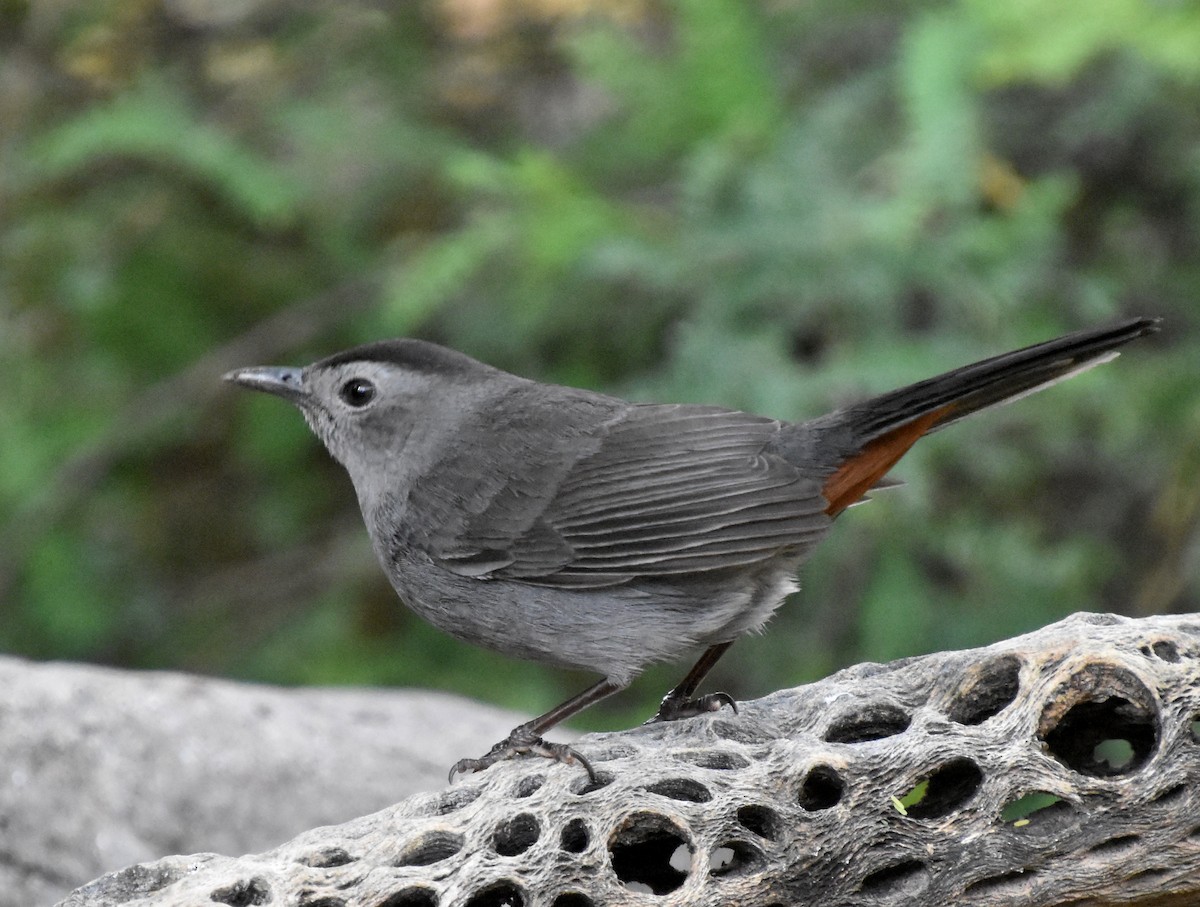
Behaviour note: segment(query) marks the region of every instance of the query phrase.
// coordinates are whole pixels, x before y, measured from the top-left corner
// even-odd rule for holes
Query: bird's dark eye
[[[339,390],[339,396],[347,405],[358,408],[366,405],[375,397],[376,391],[375,385],[366,379],[358,378],[352,378],[344,383]]]

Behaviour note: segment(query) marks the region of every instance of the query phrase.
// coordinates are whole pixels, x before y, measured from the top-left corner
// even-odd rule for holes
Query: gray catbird
[[[712,406],[632,403],[600,393],[528,381],[426,341],[403,339],[366,344],[303,367],[251,367],[226,374],[228,381],[283,397],[296,405],[330,452],[349,471],[377,556],[399,596],[418,614],[456,638],[525,659],[599,672],[603,680],[519,728],[481,758],[460,760],[450,773],[478,770],[517,754],[532,753],[591,766],[574,749],[540,739],[555,724],[628,685],[646,666],[703,646],[699,662],[663,700],[654,720],[672,720],[735,705],[723,692],[693,697],[703,677],[737,637],[761,627],[795,586],[795,571],[829,531],[835,517],[877,484],[918,438],[984,408],[1021,397],[1116,356],[1115,348],[1156,329],[1157,319],[1140,318],[1074,334],[978,362],[806,422],[792,423]]]

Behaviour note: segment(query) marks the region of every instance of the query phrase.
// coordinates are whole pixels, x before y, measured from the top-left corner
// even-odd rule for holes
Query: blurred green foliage
[[[794,419],[987,355],[1122,314],[1164,315],[1164,332],[1086,377],[923,442],[897,470],[908,485],[846,515],[764,637],[741,642],[719,666],[713,682],[742,698],[815,677],[849,663],[989,642],[1077,610],[1200,611],[1200,14],[1189,4],[980,2],[534,1],[406,4],[143,0],[41,4],[0,3],[0,646],[8,652],[296,683],[386,683],[443,687],[538,712],[586,681],[468,649],[424,625],[399,606],[372,560],[348,482],[288,407],[221,387],[220,372],[238,365],[307,360],[352,343],[394,334],[429,337],[525,375],[650,399],[707,401]],[[643,714],[687,666],[661,666],[587,725],[622,725]]]

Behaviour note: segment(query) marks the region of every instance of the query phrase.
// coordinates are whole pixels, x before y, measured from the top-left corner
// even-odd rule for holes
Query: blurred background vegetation
[[[304,362],[354,343],[394,334],[430,338],[528,376],[647,399],[705,401],[796,419],[997,352],[1127,314],[1161,314],[1165,329],[1108,367],[924,441],[896,472],[908,485],[846,515],[764,637],[741,641],[715,671],[712,686],[747,698],[851,664],[991,642],[1081,609],[1140,613],[1200,610],[1200,10],[1193,2],[916,0],[432,0],[410,3],[267,0],[0,0],[0,647],[11,653],[288,683],[396,684],[446,688],[537,713],[592,680],[481,653],[442,636],[400,607],[373,560],[348,481],[288,406],[226,388],[218,376],[236,365]],[[688,665],[657,669],[580,725],[606,728],[640,720]]]

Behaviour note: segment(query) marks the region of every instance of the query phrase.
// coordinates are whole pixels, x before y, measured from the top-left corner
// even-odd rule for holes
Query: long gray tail
[[[1111,326],[1078,331],[1055,339],[989,358],[879,396],[841,411],[848,417],[860,444],[864,444],[914,419],[938,410],[942,411],[924,432],[934,431],[988,407],[1017,400],[1116,357],[1117,348],[1137,338],[1158,330],[1159,318],[1134,318]]]
[[[838,410],[830,415],[793,427],[806,436],[799,447],[805,459],[812,458],[831,470],[824,488],[830,514],[836,514],[862,497],[920,437],[989,407],[1016,400],[1116,357],[1118,347],[1158,329],[1158,318],[1134,318],[1106,327],[1084,330],[1015,351],[992,357]]]

